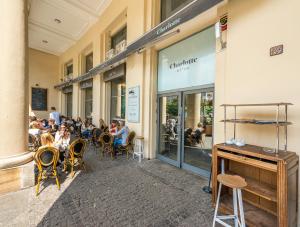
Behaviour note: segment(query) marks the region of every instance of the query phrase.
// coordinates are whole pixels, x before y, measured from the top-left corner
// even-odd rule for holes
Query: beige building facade
[[[57,56],[29,49],[29,77],[27,73],[25,55],[16,59],[23,66],[12,71],[1,72],[1,80],[6,82],[0,84],[0,104],[8,111],[7,115],[13,116],[18,122],[18,127],[27,121],[27,108],[38,117],[47,118],[50,106],[55,106],[62,114],[74,118],[92,118],[93,123],[98,127],[100,118],[109,123],[113,120],[124,120],[131,130],[144,137],[144,157],[148,159],[158,158],[169,159],[171,164],[184,167],[184,155],[177,146],[184,143],[184,129],[189,128],[197,128],[199,123],[205,124],[208,136],[204,145],[209,150],[212,145],[231,138],[233,127],[228,126],[227,138],[224,138],[224,129],[221,121],[224,117],[223,109],[220,105],[226,103],[264,103],[287,102],[295,104],[288,109],[288,120],[293,123],[288,129],[288,150],[293,151],[300,155],[298,146],[300,127],[300,104],[298,55],[300,48],[299,42],[300,28],[297,24],[298,11],[300,4],[299,0],[259,0],[247,1],[233,0],[223,1],[184,23],[178,25],[161,38],[153,40],[138,51],[127,56],[99,73],[81,81],[76,80],[118,53],[161,23],[166,18],[192,2],[188,1],[177,9],[168,9],[167,1],[153,0],[112,0],[95,24],[71,47],[63,53]],[[190,39],[197,35],[202,36],[209,28],[213,33],[214,53],[210,53],[214,59],[208,63],[214,70],[210,83],[202,82],[194,86],[162,90],[158,87],[174,82],[172,80],[160,82],[160,55],[174,47],[175,56],[190,57],[189,49],[176,49],[177,45],[188,43]],[[276,147],[276,131],[273,127],[238,126],[237,137],[245,139],[246,143],[269,147]],[[173,140],[177,141],[175,158],[161,153],[161,140],[166,138],[161,127],[169,122],[171,110],[167,103],[173,103],[177,106],[175,124],[181,126],[182,133],[174,132]],[[10,144],[7,139],[9,135],[1,135],[0,149],[1,162],[13,155],[26,152],[27,132],[23,128],[17,140],[21,143]],[[31,87],[48,88],[48,111],[36,111],[31,109]],[[243,108],[239,112],[241,118],[259,118],[268,119],[276,117],[276,111],[268,107],[266,108]],[[139,88],[138,111],[137,121],[128,120],[128,110],[130,109],[129,90]],[[209,176],[209,165],[192,163],[187,163],[187,169]],[[20,46],[14,46],[18,50],[4,48],[8,55],[1,55],[1,64],[10,56],[20,56]],[[270,57],[270,48],[283,44],[283,54]],[[13,10],[1,8],[5,17],[12,17],[18,13]],[[14,99],[9,102],[20,102],[24,107],[9,105],[6,99],[1,98],[8,95]],[[25,75],[23,79],[16,78],[10,82],[2,75]],[[14,81],[19,81],[18,95],[12,94]],[[218,26],[224,16],[228,18],[227,27]],[[5,120],[2,115],[0,128],[11,127],[6,125]],[[17,40],[19,45],[25,50],[25,40]],[[285,138],[280,136],[280,146],[282,150]],[[64,83],[64,81],[71,81],[65,86],[53,87]],[[179,120],[181,112],[187,118]],[[205,116],[205,123],[202,118],[205,113],[212,116]],[[203,103],[210,103],[205,106],[201,113]],[[17,16],[23,15],[21,9]],[[23,35],[22,31],[13,31]],[[200,47],[195,43],[195,50]],[[8,30],[6,25],[0,25]],[[29,90],[24,84],[29,84]],[[207,108],[213,108],[211,113]],[[11,131],[21,131],[17,128]],[[29,99],[24,98],[28,93]],[[199,77],[206,77],[205,73]],[[1,144],[7,144],[3,148]],[[228,115],[234,113],[229,111]]]
[[[178,88],[178,92],[195,91],[196,93],[181,98],[186,100],[186,126],[196,128],[201,119],[199,115],[203,91],[196,92],[197,89],[209,88],[213,96],[213,114],[211,136],[206,142],[212,144],[224,142],[224,132],[223,125],[220,121],[224,118],[223,109],[220,105],[226,103],[262,103],[289,102],[295,104],[289,108],[288,120],[294,123],[288,129],[288,150],[299,153],[297,144],[300,120],[298,119],[300,94],[297,88],[297,55],[299,47],[296,36],[300,31],[297,27],[293,25],[297,14],[298,1],[290,0],[288,5],[282,0],[268,1],[243,1],[232,0],[224,1],[171,30],[169,35],[145,46],[141,51],[131,54],[117,64],[125,64],[122,70],[117,70],[114,66],[88,79],[88,88],[84,88],[83,82],[71,83],[68,91],[72,93],[71,97],[65,93],[63,87],[57,90],[58,108],[63,115],[71,114],[74,119],[92,117],[94,125],[98,126],[100,118],[109,123],[114,119],[121,119],[125,120],[130,129],[135,131],[139,135],[144,137],[144,152],[145,158],[155,158],[159,156],[160,131],[159,127],[161,109],[165,111],[161,116],[167,115],[166,106],[160,106],[159,96],[176,91],[171,89],[166,92],[160,92],[158,86],[159,71],[159,55],[161,51],[204,31],[211,27],[215,35],[214,70],[213,82],[200,87]],[[64,80],[68,63],[72,65],[72,79],[79,77],[86,73],[86,57],[92,53],[92,64],[94,68],[108,59],[112,45],[112,38],[126,27],[125,38],[127,46],[157,26],[162,20],[163,1],[123,0],[125,1],[112,1],[100,17],[97,23],[77,42],[69,49],[59,56],[59,79]],[[271,127],[260,128],[239,126],[237,134],[238,138],[243,138],[247,143],[270,147],[276,147],[276,130]],[[138,86],[140,91],[139,104],[139,121],[134,123],[128,121],[128,90]],[[275,118],[277,112],[270,108],[242,108],[239,113],[242,117],[261,118],[266,119]],[[225,15],[228,19],[227,29],[220,33],[221,37],[217,34],[216,25]],[[270,47],[283,44],[283,54],[270,57]],[[85,111],[87,93],[92,101],[89,113]],[[233,127],[228,126],[227,139],[231,138]],[[280,136],[280,146],[283,150],[285,137]],[[121,74],[113,76],[114,80],[109,80],[109,70],[114,74]],[[189,52],[183,53],[178,48],[178,55],[189,56]],[[209,167],[202,173],[208,177]],[[227,44],[223,49],[221,41]],[[68,105],[72,99],[71,111]],[[167,117],[160,122],[165,123]],[[192,2],[186,0],[186,5]],[[113,89],[117,90],[114,95]],[[112,102],[115,97],[116,101]]]
[[[215,143],[224,141],[223,134],[223,124],[219,122],[223,117],[223,109],[219,106],[224,103],[247,103],[290,102],[294,104],[289,111],[289,120],[294,123],[289,129],[288,146],[290,150],[297,152],[297,130],[298,94],[295,81],[297,72],[296,57],[298,46],[296,37],[299,30],[292,25],[299,2],[291,0],[286,11],[281,9],[286,4],[281,0],[271,1],[257,1],[245,2],[231,0],[210,9],[193,19],[177,27],[181,31],[177,34],[152,44],[140,53],[132,54],[126,58],[126,89],[136,86],[140,86],[140,123],[128,123],[130,128],[136,131],[140,135],[145,136],[145,151],[146,157],[155,158],[157,107],[157,80],[158,52],[163,49],[205,29],[216,24],[224,14],[228,15],[228,28],[226,32],[227,47],[221,50],[219,40],[216,38],[216,69],[214,81],[214,91],[215,95],[214,102],[214,139]],[[94,67],[105,61],[106,55],[109,50],[109,37],[116,33],[125,26],[127,26],[127,44],[132,42],[160,23],[160,1],[113,1],[100,18],[97,24],[92,27],[82,39],[59,57],[60,72],[58,78],[64,78],[65,63],[73,61],[73,78],[84,74],[84,56],[93,51],[93,63]],[[93,108],[92,113],[93,123],[97,125],[100,118],[108,122],[111,120],[109,107],[110,103],[109,94],[109,87],[103,78],[103,73],[93,77]],[[253,133],[247,135],[247,142],[268,146],[273,146],[273,136],[270,130],[262,130],[256,131],[253,127]],[[78,117],[85,118],[83,111],[82,90],[79,83],[73,83],[73,97],[72,118]],[[280,44],[284,44],[284,54],[270,57],[269,52],[270,48]],[[59,91],[59,108],[62,114],[67,114],[64,92]],[[242,127],[239,132],[244,136]]]

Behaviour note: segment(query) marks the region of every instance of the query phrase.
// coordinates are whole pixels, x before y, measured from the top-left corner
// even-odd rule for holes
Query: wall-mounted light
[[[49,42],[46,40],[42,40],[43,43],[46,44]]]
[[[36,87],[40,86],[38,85],[40,84],[35,84]]]

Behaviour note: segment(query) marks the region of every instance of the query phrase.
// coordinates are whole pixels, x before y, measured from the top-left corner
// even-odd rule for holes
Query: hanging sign
[[[138,86],[134,87],[132,87],[128,89],[128,97],[127,114],[127,118],[128,122],[133,123],[139,123],[140,119],[140,87]]]

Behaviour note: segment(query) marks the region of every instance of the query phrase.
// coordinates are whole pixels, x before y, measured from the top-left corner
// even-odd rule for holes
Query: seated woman
[[[44,146],[54,146],[54,140],[53,136],[49,133],[43,133],[41,136],[41,145]]]
[[[100,119],[99,122],[99,127],[102,132],[106,131],[108,127],[105,123],[103,119]]]
[[[111,123],[109,132],[112,134],[115,134],[117,131],[117,129],[119,122],[115,120],[112,120],[112,123]]]
[[[49,147],[47,146],[53,147],[54,145],[54,140],[53,136],[49,133],[43,133],[41,136],[41,147]],[[34,168],[34,172],[37,177],[38,171],[38,169],[35,163]],[[48,157],[51,158],[51,154],[45,153],[46,156],[49,155]]]
[[[87,139],[91,137],[92,135],[92,130],[96,127],[90,122],[92,121],[88,119],[87,118],[83,124],[82,123],[81,130],[82,136]]]
[[[65,156],[69,155],[68,154],[68,148],[70,141],[70,134],[66,126],[63,124],[62,126],[61,124],[60,130],[56,132],[55,137],[54,145],[60,152],[59,161],[61,164],[64,160]]]
[[[115,135],[114,142],[114,147],[116,148],[120,145],[125,145],[126,143],[127,138],[129,133],[129,129],[126,125],[125,127],[125,123],[124,121],[120,121],[119,123],[119,127]]]
[[[197,127],[193,133],[193,135],[192,133],[194,143],[199,144],[201,143],[202,138],[202,134],[203,134],[205,130],[205,126],[201,125],[203,124],[199,122],[197,125]]]
[[[184,134],[184,145],[187,146],[191,146],[192,144],[192,131],[194,131],[190,128],[186,128],[188,129],[185,129]]]

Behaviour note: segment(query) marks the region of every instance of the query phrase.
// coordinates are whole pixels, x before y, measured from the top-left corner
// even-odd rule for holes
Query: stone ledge
[[[6,169],[19,166],[24,164],[28,163],[33,160],[33,157],[34,153],[32,152],[26,152],[24,153],[8,157],[2,158],[0,158],[0,170],[2,169]]]
[[[32,161],[28,163],[23,165],[11,168],[3,169],[0,170],[0,195],[3,194],[10,192],[16,191],[33,186],[34,186],[34,162]]]

